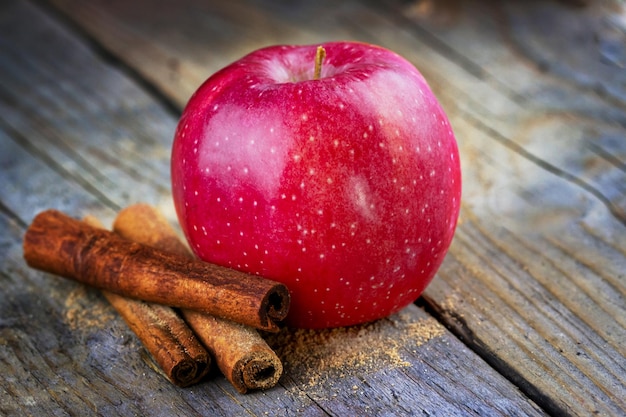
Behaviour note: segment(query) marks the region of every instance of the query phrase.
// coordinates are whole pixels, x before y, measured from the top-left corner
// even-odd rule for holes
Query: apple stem
[[[318,46],[316,51],[315,62],[315,66],[313,79],[315,80],[319,79],[321,75],[322,63],[326,55],[326,52],[323,46]]]

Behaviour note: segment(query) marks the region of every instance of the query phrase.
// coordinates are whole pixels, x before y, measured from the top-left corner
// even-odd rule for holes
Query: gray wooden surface
[[[494,2],[488,0],[297,2],[282,3],[256,0],[153,2],[53,0],[47,1],[6,0],[0,4],[0,371],[0,415],[334,415],[591,415],[622,416],[626,412],[626,11],[623,1],[594,1],[583,7],[556,1]],[[216,373],[198,386],[177,389],[156,373],[141,345],[100,294],[90,289],[25,267],[20,243],[26,226],[39,211],[54,207],[76,217],[93,213],[109,225],[119,209],[139,201],[155,204],[175,223],[169,184],[169,152],[178,116],[189,95],[208,75],[253,49],[274,43],[314,43],[332,39],[352,39],[381,44],[407,57],[423,72],[447,111],[459,141],[464,177],[464,199],[458,232],[440,272],[416,305],[386,320],[355,328],[313,332],[286,331],[269,339],[285,361],[285,373],[276,389],[241,396]]]

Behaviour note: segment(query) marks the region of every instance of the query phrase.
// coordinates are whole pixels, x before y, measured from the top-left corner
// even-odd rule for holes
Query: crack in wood
[[[578,187],[592,195],[605,206],[608,211],[617,221],[626,227],[626,213],[609,198],[592,185],[578,177],[552,164],[548,161],[538,157],[514,141],[505,136],[476,117],[472,114],[466,112],[462,115],[477,128],[485,133],[490,137],[508,148],[515,153],[550,173]]]

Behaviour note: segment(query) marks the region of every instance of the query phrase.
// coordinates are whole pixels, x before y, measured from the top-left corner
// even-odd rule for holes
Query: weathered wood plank
[[[245,18],[225,11],[242,9],[244,2],[209,10],[205,21],[186,15],[184,8],[177,9],[175,22],[154,19],[151,15],[130,14],[121,5],[99,3],[87,7],[71,0],[51,1],[114,54],[140,72],[180,106],[205,76],[191,70],[203,65],[210,74],[225,61],[210,61],[201,46],[208,37],[229,53],[227,62],[263,44],[290,42],[312,43],[334,38],[353,38],[383,44],[407,56],[423,71],[447,109],[460,142],[465,177],[464,206],[458,236],[439,276],[425,293],[429,306],[475,349],[547,409],[555,413],[618,415],[626,409],[625,323],[626,217],[625,160],[626,115],[623,62],[624,52],[623,6],[609,2],[593,2],[586,8],[573,8],[558,2],[518,2],[497,4],[477,0],[466,2],[344,2],[340,8],[324,3],[309,6],[299,1],[289,7],[271,6],[261,1],[251,2]],[[273,37],[263,33],[253,41],[229,40],[228,33],[249,20],[251,33],[268,21],[289,35]],[[156,42],[169,48],[165,56],[139,61],[140,43],[158,37],[158,31],[177,34],[172,41]],[[176,71],[189,79],[190,90],[170,90],[162,62],[176,61]],[[217,33],[200,23],[217,21]]]
[[[443,267],[441,277],[426,292],[430,303],[447,318],[449,324],[481,351],[548,410],[583,415],[593,412],[614,416],[624,412],[626,361],[624,357],[626,294],[624,275],[626,269],[623,207],[624,172],[622,168],[625,106],[614,96],[609,99],[584,85],[564,83],[551,73],[545,74],[521,61],[507,40],[520,33],[508,34],[507,19],[495,23],[468,6],[455,25],[444,28],[420,19],[421,30],[428,29],[426,35],[414,31],[413,23],[400,26],[421,39],[432,36],[458,54],[454,60],[483,70],[479,81],[499,105],[480,114],[466,104],[464,122],[452,121],[467,134],[466,168],[466,214],[449,261]],[[520,8],[518,3],[511,20],[538,13],[552,24],[545,25],[561,32],[582,26],[593,29],[599,39],[604,35],[606,14],[591,8],[584,14],[543,2]],[[590,72],[600,85],[625,75],[615,66],[611,75]],[[446,88],[462,92],[472,78],[451,77]],[[555,66],[566,65],[568,52],[551,51]],[[579,61],[576,71],[585,72],[599,64],[593,59]],[[485,283],[473,291],[456,290],[475,279]],[[502,329],[501,313],[506,317],[519,317]],[[533,30],[529,32],[535,45],[545,45]],[[550,33],[562,42],[578,38]],[[495,6],[486,14],[510,13]],[[454,107],[458,99],[447,95],[446,104]],[[493,61],[494,56],[507,56],[508,61]],[[467,101],[483,108],[483,104],[466,97]],[[484,132],[477,135],[468,124]],[[468,38],[467,33],[475,33],[478,39]],[[527,18],[527,26],[536,22]]]
[[[456,2],[462,8],[453,24],[446,26],[436,25],[426,16],[415,16],[406,8],[398,8],[397,24],[431,44],[440,43],[448,48],[447,56],[469,72],[477,72],[474,79],[454,74],[445,89],[466,96],[461,100],[456,100],[456,105],[466,102],[464,111],[473,114],[505,139],[513,151],[534,159],[547,170],[576,184],[601,200],[622,223],[626,223],[624,176],[625,149],[622,138],[626,119],[626,96],[623,91],[626,75],[620,62],[606,62],[606,43],[618,46],[615,59],[626,60],[624,27],[618,27],[611,18],[624,15],[623,6],[614,17],[616,2],[600,1],[585,9],[569,8],[554,2],[533,1],[519,4],[492,5],[481,1]],[[488,100],[483,100],[479,93],[488,94]]]
[[[319,41],[329,36],[323,32],[314,32],[289,20],[296,17],[316,20],[321,23],[326,20],[322,9],[309,2],[299,2],[287,7],[272,3],[260,4],[239,0],[224,2],[187,1],[183,4],[174,2],[162,2],[156,7],[148,2],[127,2],[123,1],[78,3],[72,1],[60,0],[55,5],[70,12],[82,29],[117,56],[123,50],[123,60],[143,77],[153,83],[181,108],[203,80],[224,66],[259,47],[285,42],[298,43]],[[351,35],[348,31],[342,32],[333,25],[333,34],[348,39]],[[150,17],[146,19],[146,10],[150,10]],[[285,13],[292,13],[286,19]]]
[[[168,187],[169,148],[176,117],[121,71],[106,63],[77,36],[28,2],[15,0],[3,3],[0,7],[0,170],[0,278],[3,290],[0,294],[0,412],[4,415],[243,415],[275,415],[416,414],[447,415],[544,415],[540,409],[423,311],[413,306],[394,318],[342,332],[307,332],[304,338],[316,348],[315,367],[306,366],[310,345],[301,343],[304,334],[286,331],[272,341],[288,364],[281,384],[270,391],[242,396],[224,379],[216,376],[190,389],[174,388],[150,368],[135,337],[95,290],[27,268],[22,258],[21,240],[26,225],[39,210],[54,207],[78,217],[90,212],[110,222],[118,207],[141,200],[156,204],[166,211],[171,205]]]

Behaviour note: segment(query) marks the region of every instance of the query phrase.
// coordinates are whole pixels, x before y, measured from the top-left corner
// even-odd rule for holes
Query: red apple
[[[296,327],[317,328],[351,325],[384,317],[414,301],[433,278],[453,238],[460,207],[461,177],[457,145],[447,117],[423,77],[411,63],[387,49],[362,43],[338,42],[323,44],[326,54],[319,79],[314,79],[316,46],[273,46],[253,52],[211,76],[191,98],[184,111],[175,134],[172,157],[173,196],[181,226],[195,253],[202,259],[285,283],[291,291],[292,305],[286,324]]]

